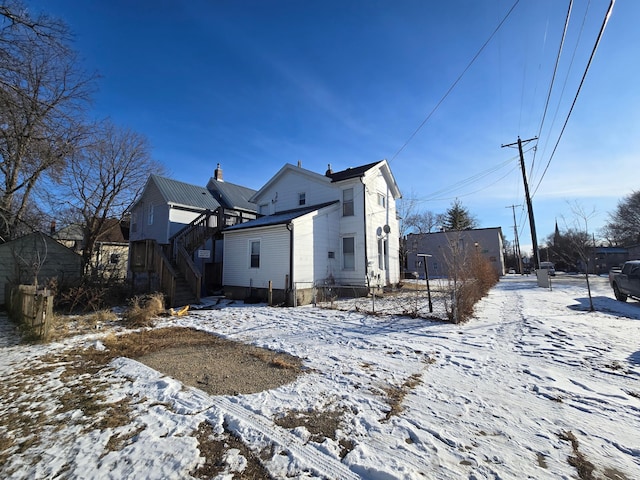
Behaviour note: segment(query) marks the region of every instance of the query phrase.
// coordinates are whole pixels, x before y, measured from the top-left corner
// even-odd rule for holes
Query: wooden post
[[[273,305],[272,296],[273,292],[272,287],[272,282],[270,279],[268,282],[268,305],[271,306]]]

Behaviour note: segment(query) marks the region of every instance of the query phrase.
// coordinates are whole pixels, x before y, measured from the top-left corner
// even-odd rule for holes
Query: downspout
[[[366,202],[366,185],[363,179],[365,177],[361,176],[360,180],[363,186],[363,222],[364,244],[364,250],[365,272],[365,276],[367,283],[367,287],[370,291],[370,286],[368,266],[369,262],[368,261],[367,238],[367,225]]]
[[[285,285],[285,291],[293,292],[293,284],[294,286],[293,278],[294,268],[293,270],[294,262],[294,246],[293,223],[291,222],[286,225],[287,230],[289,230],[289,241],[290,245],[289,260],[289,285]],[[291,305],[295,305],[295,301],[293,301]]]

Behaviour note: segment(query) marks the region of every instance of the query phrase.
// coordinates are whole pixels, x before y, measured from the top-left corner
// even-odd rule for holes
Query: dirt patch
[[[137,360],[158,371],[180,381],[184,384],[198,388],[212,395],[227,395],[250,394],[272,389],[294,381],[301,372],[301,360],[286,354],[274,352],[256,347],[215,337],[205,345],[181,346],[166,348],[141,356]]]
[[[273,351],[219,337],[203,331],[188,328],[173,327],[142,331],[119,336],[108,336],[103,342],[108,349],[102,352],[96,350],[90,354],[97,363],[106,363],[112,358],[123,356],[135,359],[148,366],[187,385],[198,388],[212,395],[230,395],[255,393],[275,388],[293,382],[302,371],[302,360],[286,353]]]

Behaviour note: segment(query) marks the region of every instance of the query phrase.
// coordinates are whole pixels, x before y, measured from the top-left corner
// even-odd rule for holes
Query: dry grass
[[[245,480],[263,480],[272,478],[262,464],[259,457],[244,444],[242,440],[229,431],[225,424],[223,435],[217,435],[208,422],[202,422],[193,436],[198,440],[198,449],[205,460],[198,468],[190,473],[192,477],[203,479],[217,478],[226,473],[228,475],[229,466],[224,460],[225,454],[231,449],[237,449],[245,459],[247,463],[242,472],[233,472],[239,475],[225,478],[241,478]]]
[[[132,328],[147,327],[153,326],[153,322],[160,314],[165,312],[164,303],[164,296],[160,293],[156,293],[150,295],[138,296],[131,299],[130,304],[123,317],[123,323],[127,326]]]
[[[257,349],[250,354],[254,357],[269,365],[271,365],[277,368],[300,371],[300,364],[299,359],[286,355],[280,353],[267,350],[257,350]]]
[[[337,438],[337,432],[341,427],[344,422],[345,408],[338,408],[334,409],[317,411],[291,411],[273,420],[275,424],[287,429],[294,429],[300,427],[304,427],[310,434],[310,440],[319,443],[321,443],[328,438],[338,442],[341,447],[341,457],[344,458],[355,446],[352,441],[344,438]]]
[[[572,466],[576,468],[578,475],[581,480],[594,480],[595,478],[593,472],[595,468],[593,464],[586,459],[579,449],[579,444],[577,439],[571,431],[559,433],[559,439],[566,441],[570,441],[573,449],[574,455],[567,458],[568,463]]]
[[[403,410],[402,404],[407,394],[418,385],[421,383],[421,374],[413,374],[400,386],[393,386],[385,387],[382,389],[385,393],[387,397],[387,402],[389,403],[390,409],[387,413],[385,419],[388,420],[393,416],[399,415]]]

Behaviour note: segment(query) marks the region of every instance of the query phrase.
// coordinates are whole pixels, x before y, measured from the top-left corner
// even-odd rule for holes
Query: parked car
[[[540,262],[540,266],[539,268],[543,270],[547,270],[549,276],[555,276],[556,273],[554,264],[551,262]]]
[[[620,301],[626,301],[628,297],[633,297],[640,300],[640,260],[626,261],[621,269],[617,268],[610,269],[609,278],[610,284],[613,289],[616,299]]]

